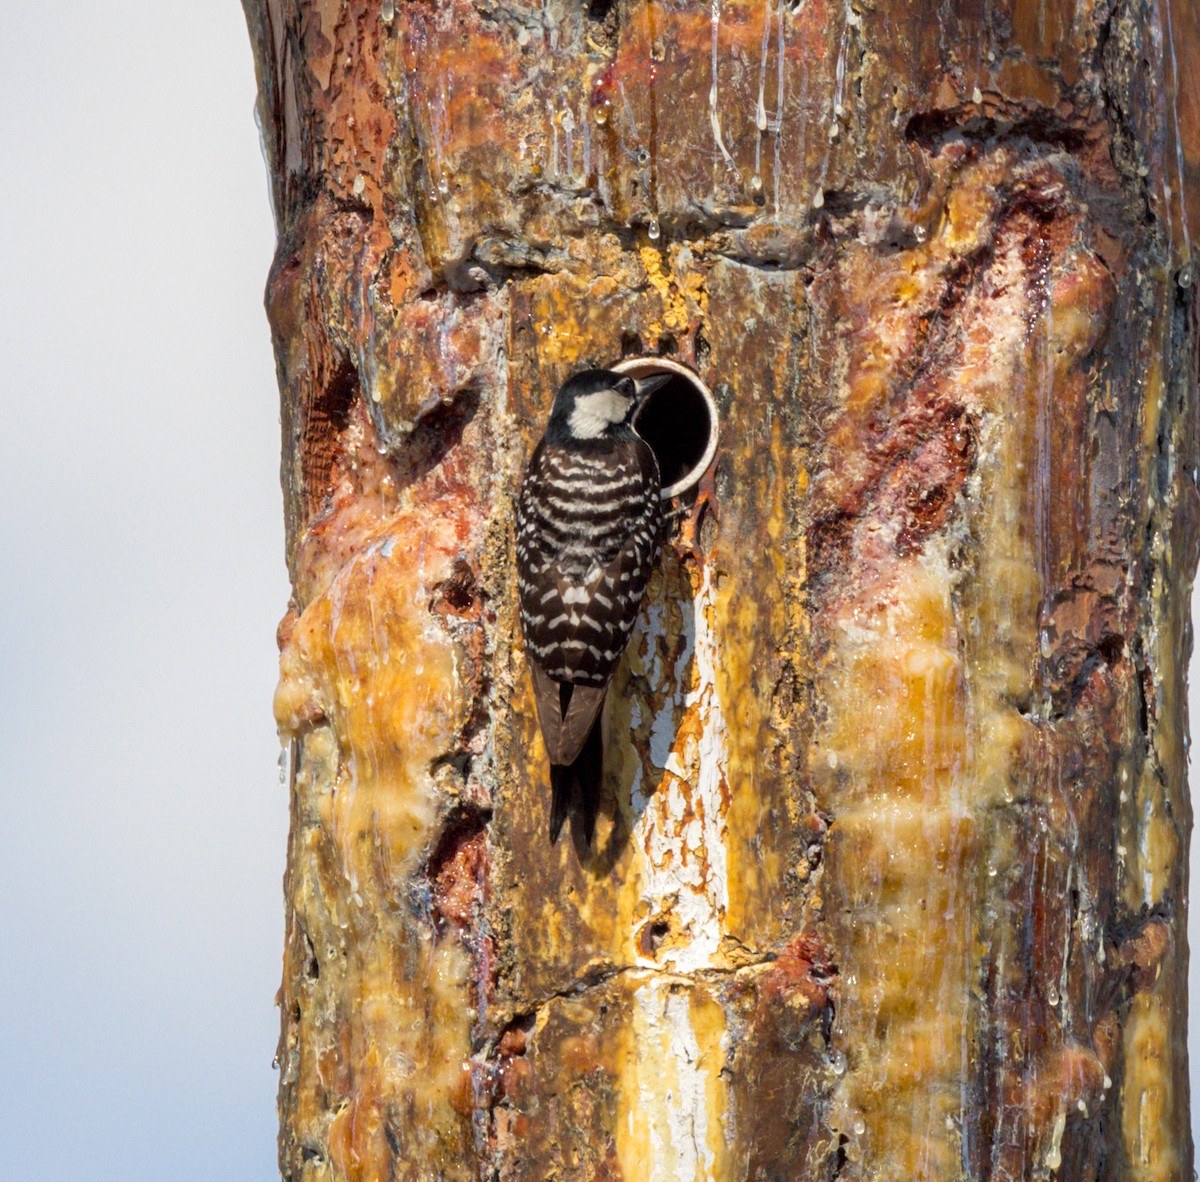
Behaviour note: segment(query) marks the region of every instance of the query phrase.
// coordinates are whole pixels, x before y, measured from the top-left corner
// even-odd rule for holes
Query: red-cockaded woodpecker
[[[657,462],[649,445],[637,435],[631,422],[645,398],[671,376],[657,375],[641,380],[598,368],[571,377],[557,392],[543,438],[531,456],[518,503],[516,545],[520,620],[532,673],[537,712],[550,762],[552,797],[550,837],[555,842],[573,801],[580,810],[585,841],[590,845],[598,809],[602,767],[600,717],[607,687],[631,633],[657,553],[662,516],[661,486]]]

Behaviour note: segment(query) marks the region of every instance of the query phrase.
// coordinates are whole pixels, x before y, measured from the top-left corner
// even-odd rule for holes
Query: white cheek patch
[[[587,439],[598,437],[611,425],[624,421],[629,411],[631,400],[613,390],[604,390],[579,397],[569,419],[570,430],[576,438]]]

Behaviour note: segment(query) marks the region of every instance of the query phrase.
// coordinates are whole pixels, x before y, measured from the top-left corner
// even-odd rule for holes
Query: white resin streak
[[[718,104],[718,71],[720,0],[711,0],[710,15],[712,39],[711,60],[711,85],[709,97],[710,113],[710,123],[714,140],[728,169],[736,171],[736,164],[724,143],[721,131]]]
[[[649,1159],[639,1163],[643,1182],[701,1182],[714,1176],[715,1153],[709,1141],[708,1112],[709,1069],[720,1064],[707,1063],[691,1021],[690,991],[654,975],[639,986],[635,994],[634,1046],[649,1052],[644,1058],[640,1053],[635,1067],[637,1110],[630,1109],[629,1122],[644,1121],[646,1134],[643,1144],[649,1147]],[[675,1072],[664,1072],[663,1065],[669,1055]]]
[[[719,645],[711,623],[716,605],[711,572],[706,566],[695,600],[693,621],[685,620],[685,646],[672,671],[656,660],[650,674],[660,684],[676,683],[678,693],[663,705],[651,725],[651,755],[654,763],[667,771],[657,789],[647,794],[640,777],[634,786],[635,802],[642,810],[636,828],[637,839],[646,856],[643,896],[654,912],[670,913],[683,941],[663,949],[658,957],[641,957],[638,963],[684,974],[712,966],[722,938],[728,902],[727,837],[726,806],[722,789],[726,772],[726,729],[715,681]],[[675,717],[699,718],[698,739],[680,740]],[[662,622],[652,614],[651,629]]]

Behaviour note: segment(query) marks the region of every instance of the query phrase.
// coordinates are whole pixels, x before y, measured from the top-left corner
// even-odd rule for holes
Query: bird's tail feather
[[[581,818],[585,845],[591,846],[598,812],[603,765],[603,757],[600,721],[597,717],[579,754],[572,764],[564,765],[550,764],[550,775],[552,795],[550,826],[550,836],[552,844],[556,843],[562,827],[574,805]]]

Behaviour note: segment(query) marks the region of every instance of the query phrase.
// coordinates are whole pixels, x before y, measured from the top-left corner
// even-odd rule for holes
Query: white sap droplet
[[[657,218],[651,218],[648,223],[647,230],[648,237],[652,240],[656,240],[660,237],[661,231],[659,222]]]
[[[972,96],[972,101],[977,104],[982,103],[982,93],[978,86],[973,89]]]
[[[597,125],[603,126],[608,122],[609,114],[609,104],[605,102],[596,106],[593,113],[593,118]]]
[[[839,1076],[844,1075],[847,1069],[847,1060],[845,1054],[840,1051],[835,1051],[830,1057],[829,1064],[835,1075]]]
[[[389,23],[394,19],[395,11],[394,0],[382,0],[381,7],[381,16],[384,21]]]
[[[751,179],[750,186],[753,193],[760,193],[763,189],[763,182],[761,176],[754,174]]]
[[[1060,1111],[1057,1115],[1052,1133],[1051,1146],[1045,1160],[1046,1167],[1052,1171],[1057,1170],[1061,1165],[1061,1141],[1065,1126],[1066,1116],[1065,1111]]]
[[[853,1128],[855,1134],[860,1136],[864,1134],[865,1130],[865,1121],[860,1117],[855,1120]]]
[[[518,32],[517,37],[517,44],[523,47],[529,44],[530,38],[530,34],[527,28],[522,27]]]
[[[820,209],[824,204],[824,195],[823,190],[818,190],[814,196],[812,202],[813,209]]]
[[[359,174],[356,178],[353,185],[353,193],[356,195],[361,195],[365,188],[365,176]]]

